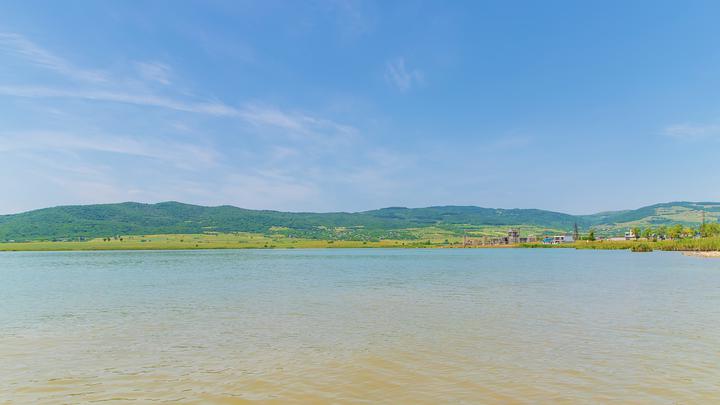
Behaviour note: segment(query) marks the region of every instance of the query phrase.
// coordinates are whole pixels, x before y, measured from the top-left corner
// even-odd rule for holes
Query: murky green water
[[[672,253],[636,254],[614,251],[484,249],[472,250],[376,250],[0,253],[0,403],[78,403],[100,401],[132,402],[171,401],[190,403],[302,402],[309,403],[538,403],[699,403],[720,402],[720,260],[691,258]]]

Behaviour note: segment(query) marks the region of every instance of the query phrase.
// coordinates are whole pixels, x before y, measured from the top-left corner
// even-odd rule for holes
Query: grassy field
[[[244,232],[227,233],[211,232],[196,234],[129,235],[116,238],[98,238],[81,241],[48,241],[4,242],[0,243],[0,251],[59,251],[82,250],[170,250],[193,249],[235,249],[252,248],[259,249],[268,248],[396,248],[453,247],[462,247],[463,239],[463,232],[470,237],[506,235],[509,226],[482,226],[440,227],[429,227],[402,229],[390,232],[394,237],[377,237],[377,235],[352,233],[342,227],[329,229],[324,238],[299,237],[285,228],[275,227],[268,234]],[[540,234],[548,231],[539,227],[519,226],[521,234]]]
[[[422,228],[406,230],[414,235],[414,239],[348,240],[329,240],[296,238],[284,234],[236,233],[172,234],[124,236],[117,238],[99,238],[83,241],[44,241],[0,243],[0,251],[37,251],[110,250],[160,250],[225,249],[281,249],[304,248],[462,248],[462,238],[451,231],[439,228]],[[547,245],[539,243],[523,244],[513,247],[532,248],[563,248],[612,250],[633,249],[640,251],[647,250],[680,251],[720,251],[720,238],[704,238],[658,241],[579,241],[571,244]],[[507,245],[486,247],[512,247]]]
[[[172,250],[195,249],[253,249],[292,248],[407,248],[451,246],[453,243],[458,244],[462,238],[455,237],[442,233],[436,235],[423,233],[423,239],[413,240],[386,240],[366,241],[305,239],[289,237],[281,234],[274,235],[268,235],[249,233],[208,233],[206,234],[185,234],[139,235],[105,239],[100,238],[84,241],[65,241],[61,242],[45,241],[5,243],[0,243],[0,251],[61,251],[84,250]]]

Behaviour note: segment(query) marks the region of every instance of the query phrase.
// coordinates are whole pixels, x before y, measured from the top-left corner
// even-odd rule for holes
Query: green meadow
[[[417,237],[413,239],[347,240],[325,240],[289,237],[283,234],[235,233],[179,234],[134,235],[111,238],[98,238],[81,241],[40,241],[0,243],[0,251],[71,251],[116,250],[182,250],[205,249],[275,249],[310,248],[463,248],[463,238],[455,235],[450,231],[439,229],[428,228],[423,229],[407,230]],[[720,251],[720,237],[655,241],[638,240],[620,241],[578,241],[570,244],[550,245],[539,243],[520,244],[513,247],[530,248],[565,248],[611,250],[619,250],[623,249],[641,251],[657,250],[666,251]],[[482,248],[494,248],[512,247],[507,245],[478,247]],[[499,234],[500,230],[487,233],[491,235]]]
[[[389,239],[364,241],[360,240],[324,240],[289,237],[282,234],[274,234],[268,235],[252,233],[209,233],[205,234],[168,234],[123,236],[115,238],[97,238],[81,241],[40,241],[0,243],[0,251],[45,251],[102,250],[165,250],[220,249],[267,249],[280,248],[284,249],[301,248],[408,248],[448,246],[454,243],[461,243],[462,238],[454,238],[444,234],[428,235],[428,239],[400,240]]]
[[[371,232],[341,227],[325,228],[321,237],[309,237],[297,236],[298,232],[282,227],[271,227],[269,233],[241,232],[209,232],[189,234],[164,234],[130,235],[101,238],[88,238],[80,240],[46,240],[7,242],[0,243],[0,251],[60,251],[83,250],[159,250],[214,249],[331,248],[395,248],[462,247],[464,235],[473,238],[484,236],[492,237],[506,235],[508,228],[514,226],[433,226],[395,230],[382,235],[377,235]],[[514,227],[524,235],[532,234],[537,235],[555,231],[535,226],[519,225]]]

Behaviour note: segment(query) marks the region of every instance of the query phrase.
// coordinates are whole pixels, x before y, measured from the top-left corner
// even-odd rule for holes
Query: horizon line
[[[534,210],[554,213],[578,217],[598,215],[606,213],[615,213],[625,211],[631,211],[661,205],[673,204],[718,205],[720,206],[720,202],[712,201],[700,201],[678,200],[651,204],[633,208],[614,210],[608,210],[587,214],[572,214],[560,211],[538,208],[514,208],[488,207],[477,205],[433,205],[412,207],[402,206],[389,206],[359,211],[292,211],[268,209],[260,209],[246,208],[230,204],[211,205],[195,204],[172,200],[152,202],[127,201],[108,203],[72,204],[64,204],[33,209],[7,214],[0,214],[0,217],[19,215],[32,212],[50,209],[72,207],[106,206],[128,204],[148,205],[149,206],[174,203],[183,205],[206,208],[213,208],[230,207],[250,211],[259,211],[285,213],[300,214],[357,214],[390,209],[404,209],[409,210],[435,208],[447,208],[451,207],[460,208],[473,208],[510,211],[513,210]]]

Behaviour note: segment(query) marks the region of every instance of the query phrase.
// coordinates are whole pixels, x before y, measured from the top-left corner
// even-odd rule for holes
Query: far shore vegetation
[[[133,250],[183,250],[206,249],[282,249],[305,248],[505,248],[509,247],[532,248],[562,248],[616,250],[623,249],[637,252],[662,251],[694,251],[699,252],[720,251],[720,223],[705,223],[696,228],[680,225],[639,228],[632,229],[628,240],[606,239],[597,238],[592,230],[588,232],[572,243],[550,244],[540,242],[504,245],[482,246],[467,246],[464,242],[464,238],[450,231],[432,227],[407,230],[409,236],[399,239],[370,238],[366,240],[297,238],[281,232],[267,234],[242,232],[230,233],[208,232],[200,234],[178,234],[130,235],[88,239],[55,241],[36,241],[0,243],[0,251],[52,251]],[[484,229],[492,235],[501,233],[501,226]],[[531,226],[525,232],[538,231]]]
[[[594,241],[582,240],[573,243],[552,245],[553,244],[531,243],[518,245],[518,247],[529,248],[567,248],[584,249],[607,250],[630,250],[635,252],[666,251],[692,251],[699,252],[720,251],[720,237],[709,237],[707,238],[695,238],[672,240],[631,240],[623,241],[601,240]]]
[[[638,252],[658,250],[703,251],[720,251],[720,203],[700,202],[676,202],[659,204],[628,211],[609,212],[580,216],[533,209],[494,209],[466,206],[444,206],[421,208],[394,207],[355,213],[298,213],[250,210],[229,206],[205,207],[173,202],[154,204],[129,203],[55,207],[10,215],[0,215],[0,251],[115,250],[249,249],[335,248],[479,248],[496,247],[606,249],[628,249]]]
[[[654,250],[667,251],[693,251],[697,252],[720,251],[720,223],[704,223],[697,227],[687,226],[680,224],[669,226],[664,225],[656,227],[649,227],[645,228],[635,227],[630,230],[624,241],[619,238],[608,238],[604,239],[596,238],[593,230],[573,243],[565,244],[553,244],[529,243],[521,244],[520,247],[535,248],[565,248],[611,250],[630,250],[634,252],[650,252]]]

